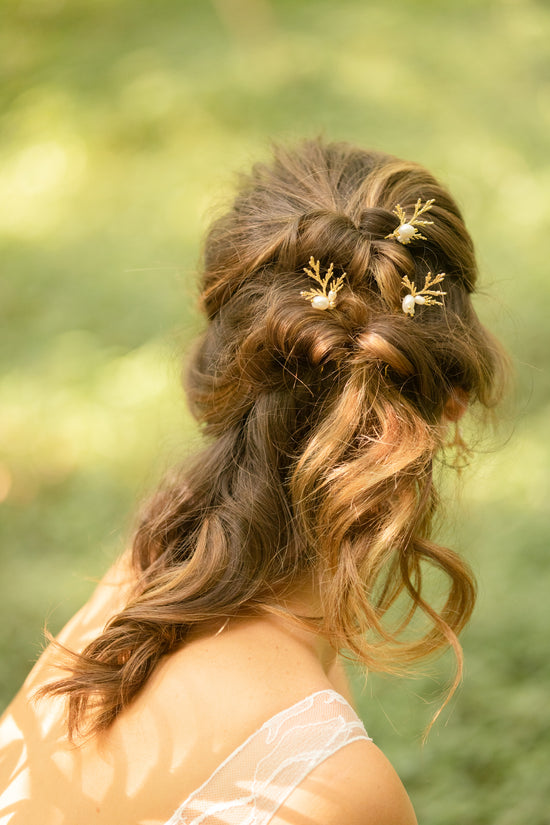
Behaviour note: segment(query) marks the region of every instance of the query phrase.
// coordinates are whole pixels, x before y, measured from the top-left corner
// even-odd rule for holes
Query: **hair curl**
[[[145,683],[161,657],[184,643],[190,630],[214,618],[274,611],[299,579],[316,575],[324,618],[301,620],[369,667],[385,670],[452,645],[461,668],[461,649],[456,637],[471,615],[476,589],[469,566],[454,552],[429,540],[437,499],[432,474],[434,457],[441,445],[444,407],[457,391],[489,408],[499,397],[504,361],[500,348],[479,321],[470,303],[477,277],[473,246],[456,203],[423,167],[379,152],[363,151],[347,144],[307,141],[294,150],[276,149],[272,163],[256,165],[242,183],[232,209],[211,226],[205,247],[201,302],[209,322],[191,360],[186,382],[190,404],[209,442],[193,463],[155,495],[144,512],[132,545],[137,584],[127,604],[73,662],[71,674],[46,688],[46,692],[68,694],[71,734],[90,716],[93,732],[108,727]],[[348,274],[334,310],[315,310],[299,293],[311,285],[303,271],[311,256]],[[401,312],[403,275],[422,286],[427,271],[446,272],[444,307],[419,307],[413,319]],[[411,210],[417,200],[435,198],[425,239],[405,246],[386,236],[396,228],[395,205]],[[424,561],[448,576],[447,599],[438,610],[429,604],[421,581]],[[387,624],[388,611],[404,593],[411,606],[399,625]],[[429,619],[429,627],[416,639],[403,634],[418,609]]]

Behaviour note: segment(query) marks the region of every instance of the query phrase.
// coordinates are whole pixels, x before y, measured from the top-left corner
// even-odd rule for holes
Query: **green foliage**
[[[202,230],[231,187],[231,173],[267,153],[269,140],[324,134],[420,160],[446,181],[461,204],[478,249],[486,296],[478,299],[479,312],[510,347],[517,365],[517,401],[506,419],[499,453],[485,445],[467,482],[461,514],[448,529],[448,543],[463,549],[480,575],[480,604],[465,637],[466,683],[422,749],[419,736],[437,707],[437,679],[402,682],[371,676],[360,703],[368,728],[402,774],[423,824],[538,825],[548,822],[548,739],[546,712],[548,600],[547,596],[549,375],[545,358],[550,349],[548,258],[550,166],[547,137],[550,126],[549,6],[533,0],[494,0],[395,2],[284,0],[159,0],[5,0],[0,53],[3,74],[0,143],[0,230],[3,252],[0,403],[1,594],[0,687],[4,704],[13,695],[40,648],[44,620],[55,632],[89,594],[94,582],[125,543],[136,504],[162,471],[194,446],[195,430],[178,394],[178,355],[199,328],[194,274]],[[444,660],[438,672],[443,680],[450,663]]]

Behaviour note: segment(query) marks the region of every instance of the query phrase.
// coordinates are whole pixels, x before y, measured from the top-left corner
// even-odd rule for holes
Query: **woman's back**
[[[332,805],[343,794],[353,809],[352,789],[335,786],[323,804],[323,795],[333,775],[364,769],[365,775],[357,790],[363,791],[369,775],[389,766],[372,743],[346,697],[347,687],[334,653],[314,638],[281,621],[264,617],[238,620],[205,631],[162,662],[133,704],[120,715],[107,733],[75,745],[68,742],[64,702],[53,696],[33,703],[34,689],[50,676],[52,649],[47,650],[5,715],[0,731],[0,787],[7,789],[0,798],[0,822],[14,824],[39,822],[43,825],[127,822],[160,823],[242,823],[245,810],[250,823],[268,823],[285,800],[296,805],[304,794],[309,811],[314,795],[320,795],[319,805]],[[118,607],[124,575],[118,566],[106,578],[87,605],[62,632],[60,639],[74,650],[82,648],[90,634],[97,633]],[[409,804],[402,790],[402,805]],[[316,790],[306,790],[308,780]]]

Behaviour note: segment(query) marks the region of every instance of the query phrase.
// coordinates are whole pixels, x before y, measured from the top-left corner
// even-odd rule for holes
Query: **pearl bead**
[[[322,295],[316,295],[312,298],[311,303],[314,308],[325,310],[329,307],[329,297]]]
[[[418,304],[422,305],[426,303],[426,300],[424,296],[420,295],[416,295],[415,298],[415,303]]]
[[[412,316],[414,315],[415,298],[412,294],[408,294],[403,298],[402,303],[402,308],[404,312]]]
[[[399,226],[397,230],[397,240],[404,244],[409,243],[411,239],[415,234],[416,231],[414,226],[408,223],[406,223]]]

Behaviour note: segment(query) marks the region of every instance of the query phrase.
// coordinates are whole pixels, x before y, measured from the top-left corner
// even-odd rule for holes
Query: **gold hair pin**
[[[417,290],[414,284],[409,279],[407,275],[402,278],[402,283],[409,291],[402,301],[402,310],[413,318],[416,305],[438,305],[443,306],[443,302],[438,300],[433,296],[443,296],[447,294],[440,290],[433,290],[432,287],[441,282],[445,276],[445,273],[440,273],[433,277],[431,272],[428,272],[425,279],[425,284],[422,290]]]
[[[334,266],[332,262],[325,276],[321,278],[320,271],[320,261],[315,259],[311,256],[309,262],[309,268],[304,267],[304,272],[321,285],[322,289],[312,289],[308,291],[302,291],[300,295],[310,301],[312,307],[323,310],[327,309],[332,309],[335,307],[337,294],[341,289],[343,285],[343,281],[346,276],[346,271],[338,278],[333,278],[333,272]]]
[[[414,214],[410,219],[407,219],[406,214],[398,203],[392,212],[400,221],[399,226],[391,233],[384,238],[389,239],[395,239],[405,245],[416,239],[428,240],[420,233],[416,227],[420,225],[433,224],[433,221],[427,220],[420,220],[419,216],[431,209],[435,199],[428,199],[423,206],[420,197],[415,205]]]

